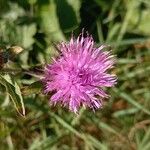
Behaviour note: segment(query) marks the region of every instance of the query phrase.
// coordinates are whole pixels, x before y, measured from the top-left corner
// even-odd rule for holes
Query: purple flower
[[[43,80],[45,87],[44,91],[46,93],[50,92],[54,92],[50,100],[50,104],[54,104],[59,103],[64,106],[68,106],[71,111],[77,113],[80,107],[80,106],[84,106],[92,108],[94,110],[102,106],[102,100],[108,97],[103,88],[104,87],[112,87],[116,82],[116,76],[108,73],[108,70],[112,68],[114,64],[115,60],[113,56],[110,51],[103,51],[104,45],[97,48],[94,46],[94,42],[92,36],[87,35],[84,38],[83,33],[76,38],[78,39],[71,38],[70,42],[61,42],[57,47],[62,54],[58,58],[54,59],[52,64],[48,64],[45,68],[45,72]]]

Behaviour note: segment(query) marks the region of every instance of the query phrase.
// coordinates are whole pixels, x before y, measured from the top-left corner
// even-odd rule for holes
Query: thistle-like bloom
[[[68,43],[66,42],[61,42],[57,47],[61,53],[61,54],[58,58],[54,59],[52,64],[48,64],[45,68],[45,72],[43,81],[45,86],[44,93],[54,92],[50,100],[50,104],[54,104],[59,103],[64,106],[68,106],[71,111],[77,113],[81,106],[85,106],[93,109],[94,110],[102,106],[102,100],[108,97],[103,88],[106,87],[112,87],[116,82],[116,76],[108,73],[108,70],[112,68],[114,64],[115,60],[113,56],[110,51],[103,51],[104,46],[103,45],[97,48],[94,46],[94,42],[92,36],[87,35],[84,38],[83,33],[76,39],[73,36]]]

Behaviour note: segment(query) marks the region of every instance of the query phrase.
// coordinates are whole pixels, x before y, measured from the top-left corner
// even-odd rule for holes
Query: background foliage
[[[59,149],[64,150],[92,150],[96,149],[105,150],[150,150],[150,82],[150,24],[150,0],[0,0],[0,47],[1,51],[12,45],[18,45],[24,48],[24,51],[20,54],[12,61],[8,61],[4,66],[9,75],[0,70],[0,150],[21,150],[25,149],[34,150],[55,150]],[[118,75],[118,83],[116,87],[108,91],[112,96],[105,104],[103,108],[93,113],[92,111],[81,109],[79,117],[65,109],[60,107],[49,107],[48,102],[48,96],[42,95],[41,86],[37,79],[33,74],[25,71],[37,66],[51,61],[51,57],[57,55],[55,48],[53,43],[64,40],[68,40],[72,32],[77,35],[82,31],[82,27],[92,35],[98,45],[105,43],[111,45],[114,54],[116,54],[118,59],[116,68],[112,71]],[[12,67],[16,72],[7,69]],[[26,110],[26,116],[25,113],[24,106]]]

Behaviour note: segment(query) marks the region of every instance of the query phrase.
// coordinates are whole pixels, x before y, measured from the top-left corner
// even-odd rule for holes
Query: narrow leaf
[[[25,109],[22,96],[21,93],[20,88],[16,82],[14,80],[12,84],[11,81],[7,81],[9,80],[4,77],[5,76],[0,75],[0,83],[5,86],[6,89],[11,99],[12,100],[17,111],[17,112],[23,116],[25,116]]]

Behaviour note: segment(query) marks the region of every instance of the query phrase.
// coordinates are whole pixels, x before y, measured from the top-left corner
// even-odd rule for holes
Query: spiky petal
[[[61,56],[55,59],[52,64],[48,64],[45,68],[45,72],[43,80],[45,87],[44,91],[47,93],[53,91],[56,93],[50,98],[50,103],[53,104],[59,103],[65,106],[68,106],[70,110],[77,113],[80,107],[81,106],[86,106],[91,108],[95,110],[96,109],[102,107],[102,100],[108,96],[103,89],[103,87],[111,87],[116,84],[116,76],[108,73],[108,70],[113,67],[115,61],[113,56],[110,51],[103,51],[104,46],[103,45],[97,48],[94,45],[94,41],[92,37],[88,35],[85,37],[81,33],[76,40],[73,36],[68,43],[66,42],[61,42],[58,46],[59,51],[61,52]]]

